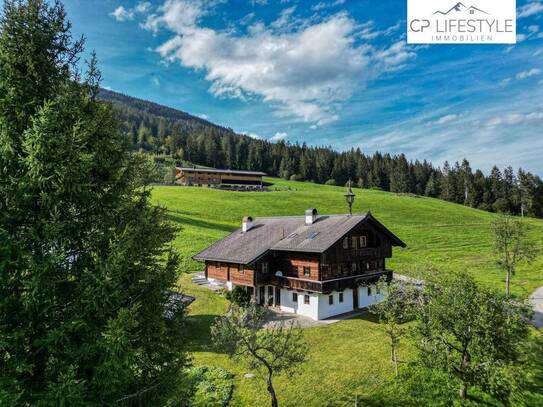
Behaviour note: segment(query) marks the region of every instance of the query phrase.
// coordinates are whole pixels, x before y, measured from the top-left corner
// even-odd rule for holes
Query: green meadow
[[[395,248],[393,259],[388,260],[387,267],[397,272],[417,277],[417,271],[431,266],[438,274],[461,270],[472,273],[481,284],[500,290],[504,290],[504,276],[497,268],[493,257],[491,222],[497,215],[431,198],[395,194],[372,190],[354,189],[356,196],[353,212],[360,213],[370,211],[408,245],[406,249]],[[329,325],[305,330],[305,337],[311,349],[307,361],[294,377],[278,377],[276,386],[281,406],[352,406],[356,395],[370,403],[373,391],[391,377],[393,371],[389,359],[389,350],[382,327],[369,315]],[[345,188],[279,180],[269,178],[273,191],[257,193],[234,192],[188,187],[154,187],[153,201],[166,207],[171,220],[182,228],[173,244],[175,249],[183,258],[183,272],[201,271],[202,265],[192,260],[191,256],[239,227],[243,216],[269,216],[302,215],[307,208],[314,207],[322,214],[344,213],[348,211],[344,196]],[[197,297],[189,309],[188,327],[191,353],[195,364],[215,365],[223,367],[235,374],[235,389],[231,406],[266,406],[269,402],[263,381],[257,378],[247,379],[242,376],[249,371],[243,364],[230,361],[226,356],[213,349],[210,342],[209,329],[214,318],[226,311],[227,303],[223,297],[192,284],[190,274],[184,274],[180,280],[180,289]],[[521,266],[513,280],[512,293],[525,298],[536,288],[543,285],[543,253],[534,264]],[[534,353],[533,381],[527,389],[522,405],[543,405],[542,349],[540,345]],[[533,243],[543,251],[543,220],[526,219]],[[400,355],[407,360],[413,349],[406,343]],[[534,338],[541,344],[541,333],[534,330]]]

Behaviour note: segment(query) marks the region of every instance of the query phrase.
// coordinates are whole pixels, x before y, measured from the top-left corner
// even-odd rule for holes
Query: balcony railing
[[[392,279],[392,271],[388,270],[382,271],[374,271],[354,276],[342,277],[324,281],[315,281],[291,277],[271,275],[259,275],[258,283],[272,285],[291,290],[296,290],[323,293],[327,293],[335,291],[342,291],[347,288],[351,288],[366,283],[376,281],[384,275],[388,279]]]

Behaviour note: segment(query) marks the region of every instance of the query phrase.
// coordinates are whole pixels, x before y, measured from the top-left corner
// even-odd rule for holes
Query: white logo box
[[[407,34],[408,44],[516,44],[516,0],[468,0],[464,1],[446,0],[408,0]]]

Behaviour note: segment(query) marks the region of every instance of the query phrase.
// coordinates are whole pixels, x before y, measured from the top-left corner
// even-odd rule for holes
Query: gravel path
[[[535,314],[533,320],[533,324],[539,329],[543,328],[543,287],[539,287],[530,297],[530,300],[534,306]]]

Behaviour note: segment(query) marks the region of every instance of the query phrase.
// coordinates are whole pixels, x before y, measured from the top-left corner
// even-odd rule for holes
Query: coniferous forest
[[[106,90],[101,90],[101,97],[114,103],[119,109],[125,132],[132,149],[153,154],[159,162],[169,161],[170,156],[176,163],[187,162],[198,165],[220,168],[263,171],[270,175],[292,180],[313,182],[334,185],[344,185],[350,178],[361,188],[373,188],[398,193],[408,193],[437,198],[489,211],[536,217],[543,217],[543,182],[540,177],[522,169],[515,170],[511,167],[501,168],[494,166],[488,175],[472,167],[466,159],[453,163],[445,162],[442,167],[437,167],[428,161],[410,160],[403,154],[393,155],[376,152],[369,154],[358,149],[339,152],[328,146],[315,147],[302,144],[283,142],[274,143],[237,134],[231,129],[215,125],[205,120],[177,110]]]

